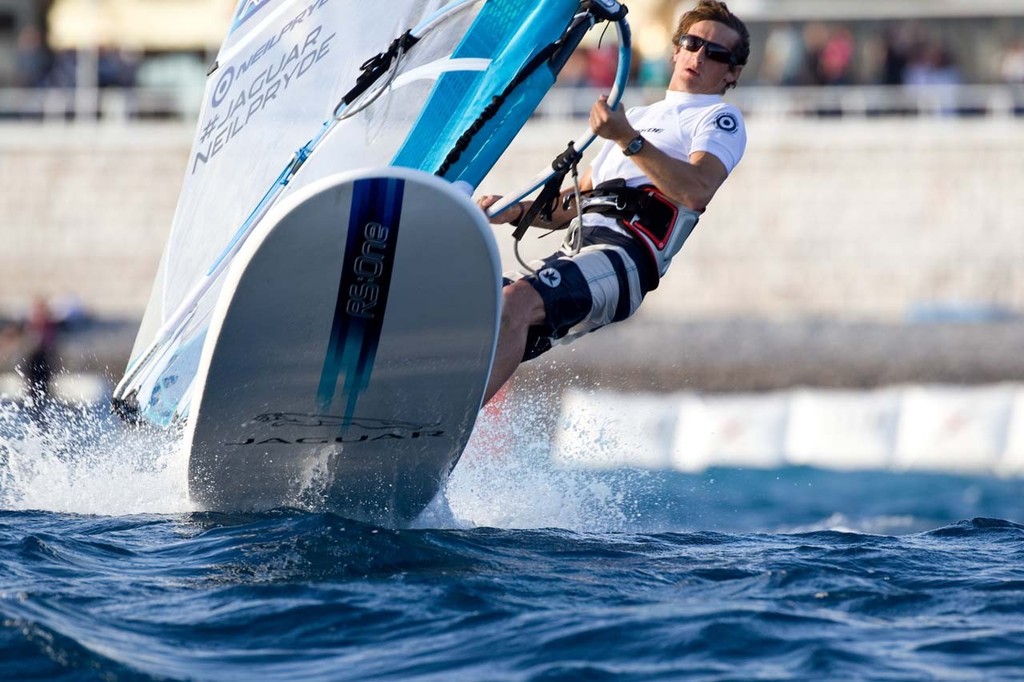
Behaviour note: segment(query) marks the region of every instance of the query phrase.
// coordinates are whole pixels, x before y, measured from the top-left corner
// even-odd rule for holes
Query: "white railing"
[[[1024,116],[1024,85],[898,86],[769,87],[746,85],[729,92],[725,98],[738,106],[750,117],[778,119],[827,116],[857,118],[885,116],[938,117],[963,115],[1007,118]],[[200,109],[196,91],[154,88],[0,89],[0,120],[30,120],[65,123],[73,121],[123,123],[134,120],[167,119],[192,122]],[[537,109],[537,117],[559,120],[586,118],[592,104],[606,89],[594,88],[554,88]],[[664,96],[661,88],[629,88],[624,100],[630,105],[652,102]]]

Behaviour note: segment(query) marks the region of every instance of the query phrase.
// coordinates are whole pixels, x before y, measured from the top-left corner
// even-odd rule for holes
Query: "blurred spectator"
[[[24,357],[22,369],[25,378],[29,401],[33,407],[39,408],[47,402],[51,395],[51,386],[56,360],[57,325],[45,300],[40,297],[33,301],[31,309],[22,329],[22,338],[24,350]]]
[[[804,62],[808,76],[804,82],[813,85],[845,85],[853,82],[852,72],[854,51],[854,41],[852,32],[845,26],[829,26],[815,21],[806,25],[803,32],[804,52]]]
[[[583,88],[589,86],[588,73],[588,57],[586,48],[579,48],[572,53],[561,70],[558,76],[557,83],[559,86],[575,88]]]
[[[916,24],[906,23],[890,24],[884,30],[881,37],[882,41],[879,67],[876,74],[869,78],[869,82],[885,85],[900,85],[904,83],[905,73],[916,45],[921,41],[920,35],[920,29]]]
[[[77,80],[77,53],[72,50],[64,50],[54,53],[50,69],[43,83],[45,86],[57,88],[71,88],[75,87]]]
[[[51,67],[52,57],[43,40],[42,32],[36,26],[25,26],[18,34],[16,42],[16,57],[17,85],[21,87],[34,88],[44,84]]]
[[[807,81],[806,58],[803,38],[797,27],[793,24],[775,25],[766,38],[763,61],[758,79],[765,84],[790,86],[803,84]]]
[[[912,57],[904,73],[904,83],[908,85],[958,85],[961,81],[960,73],[949,50],[942,44],[935,40],[928,40],[921,45]]]
[[[588,50],[587,79],[592,87],[606,88],[611,86],[614,82],[618,64],[618,49],[613,45]]]
[[[928,87],[930,96],[934,99],[937,112],[946,115],[957,114],[958,100],[957,86],[961,83],[960,73],[948,48],[935,40],[928,40],[920,46],[918,50],[912,57],[904,75],[904,84],[914,87]]]
[[[817,71],[817,81],[824,85],[847,85],[852,83],[852,70],[854,50],[853,34],[845,25],[831,28],[818,56]]]
[[[1024,84],[1024,39],[1017,39],[1008,46],[1000,59],[999,68],[999,75],[1002,82],[1009,84]]]
[[[829,30],[827,26],[819,22],[812,22],[805,25],[802,32],[804,48],[804,55],[805,69],[807,76],[805,84],[810,85],[821,85],[819,66],[822,54],[828,42]]]
[[[97,58],[98,76],[98,84],[100,88],[117,87],[133,87],[135,83],[137,66],[137,59],[128,53],[116,48],[104,47],[99,50]]]

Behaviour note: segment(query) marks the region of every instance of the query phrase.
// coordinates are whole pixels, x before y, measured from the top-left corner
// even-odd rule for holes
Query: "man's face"
[[[721,94],[728,84],[736,81],[742,68],[715,61],[707,58],[707,47],[702,47],[696,52],[690,52],[676,44],[673,54],[674,67],[669,89],[696,94]],[[691,26],[686,34],[732,49],[741,41],[737,32],[725,25],[712,21],[705,20]]]

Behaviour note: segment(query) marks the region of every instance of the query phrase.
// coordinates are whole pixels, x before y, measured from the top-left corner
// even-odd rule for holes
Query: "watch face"
[[[629,142],[629,143],[623,151],[624,156],[630,156],[637,153],[643,148],[644,142],[644,138],[639,135]]]

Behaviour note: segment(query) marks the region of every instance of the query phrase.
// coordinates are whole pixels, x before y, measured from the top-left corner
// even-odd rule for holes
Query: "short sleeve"
[[[747,139],[744,121],[738,109],[730,105],[723,105],[712,110],[698,125],[692,140],[691,153],[701,151],[709,152],[719,159],[730,173],[740,161],[744,153]]]

